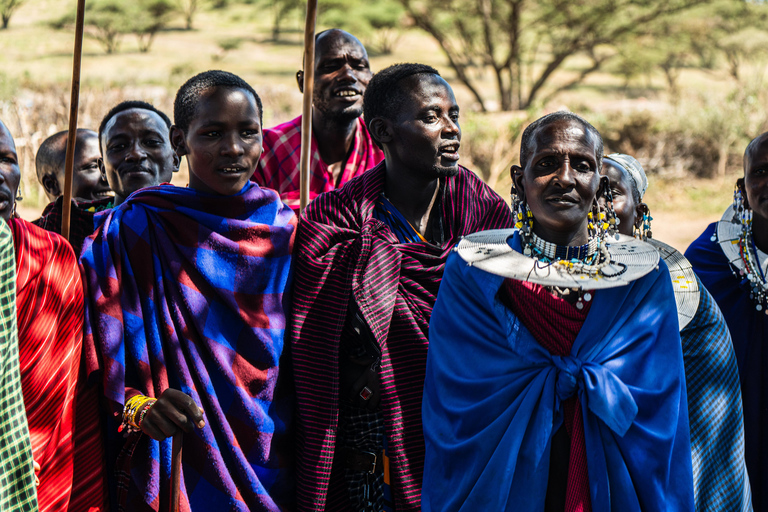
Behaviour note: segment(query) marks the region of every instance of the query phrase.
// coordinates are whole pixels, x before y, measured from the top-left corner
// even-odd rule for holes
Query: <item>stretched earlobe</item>
[[[522,200],[524,200],[524,190],[522,181],[523,171],[522,167],[518,165],[512,165],[510,169],[511,177],[512,178],[511,193],[515,194]]]
[[[303,94],[304,90],[304,74],[303,70],[300,70],[296,72],[296,76],[297,84],[299,89]]]

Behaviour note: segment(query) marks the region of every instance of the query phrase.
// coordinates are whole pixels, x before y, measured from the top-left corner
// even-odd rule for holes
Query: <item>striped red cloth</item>
[[[506,279],[498,297],[520,320],[531,333],[536,341],[553,355],[562,356],[570,355],[571,350],[590,309],[591,302],[583,302],[584,307],[580,310],[565,300],[554,296],[542,286],[532,283]],[[563,402],[564,421],[568,435],[571,439],[565,502],[565,512],[590,512],[591,508],[586,449],[582,411],[577,394]]]
[[[301,115],[293,120],[263,131],[263,152],[256,171],[251,179],[259,185],[276,190],[282,201],[296,211],[299,207],[300,179],[299,173],[301,146]],[[350,151],[338,184],[339,187],[351,179],[372,168],[384,159],[384,154],[372,140],[361,117],[356,122],[355,134]],[[317,147],[317,141],[313,134],[311,141],[310,178],[310,201],[320,194],[338,188],[327,165],[322,159]]]
[[[402,244],[385,224],[372,215],[384,185],[385,167],[383,163],[339,189],[319,196],[303,213],[297,236],[294,296],[294,317],[291,329],[297,399],[297,497],[299,510],[343,510],[345,487],[341,479],[331,473],[338,419],[339,383],[339,343],[350,300],[355,301],[381,347],[381,409],[385,420],[393,492],[397,511],[419,510],[424,457],[421,404],[428,346],[428,325],[447,257],[461,236],[480,230],[511,226],[513,222],[511,212],[503,200],[471,172],[462,168],[457,176],[443,179],[442,211],[446,243],[441,247],[424,242]]]
[[[62,237],[17,218],[10,219],[15,244],[17,268],[17,303],[20,363],[22,387],[34,458],[41,466],[39,486],[37,490],[39,509],[44,512],[65,511],[69,505],[73,481],[73,412],[82,341],[83,303],[83,291],[77,260],[70,245]]]

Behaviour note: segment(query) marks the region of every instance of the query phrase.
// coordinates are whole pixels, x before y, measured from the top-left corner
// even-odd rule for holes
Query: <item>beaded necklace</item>
[[[523,239],[524,254],[546,264],[564,266],[569,273],[587,274],[591,276],[598,274],[602,268],[609,264],[611,259],[606,245],[599,236],[590,236],[588,243],[580,246],[560,246],[544,240],[530,230],[522,230],[521,235]],[[578,295],[575,305],[580,311],[584,306],[584,302],[592,300],[592,294],[577,287],[573,288],[564,288],[556,286],[547,286],[546,288],[564,297],[574,293]]]
[[[752,234],[752,210],[747,208],[742,208],[738,214],[741,220],[742,228],[739,238],[739,253],[744,266],[740,271],[741,277],[745,277],[749,281],[750,289],[750,298],[755,304],[756,311],[761,311],[765,310],[768,315],[768,284],[760,266],[756,248]]]

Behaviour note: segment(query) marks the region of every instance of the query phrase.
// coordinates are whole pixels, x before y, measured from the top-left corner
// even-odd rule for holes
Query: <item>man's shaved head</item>
[[[76,135],[73,168],[72,197],[79,201],[90,201],[105,198],[111,194],[107,182],[101,175],[99,168],[99,163],[101,159],[97,133],[87,129],[78,129]],[[36,155],[35,164],[37,177],[50,201],[54,200],[63,194],[65,182],[65,165],[68,131],[64,130],[53,135],[42,143]]]
[[[367,59],[368,57],[367,52],[364,46],[357,37],[343,30],[335,28],[322,31],[316,35],[315,39],[316,43],[315,52],[315,66],[318,63],[324,52],[328,51],[333,45],[337,45],[341,42],[346,42],[358,46]]]
[[[744,169],[746,171],[751,161],[758,157],[760,153],[765,152],[768,148],[768,132],[766,132],[754,138],[746,147],[743,159]]]
[[[67,139],[68,131],[64,130],[54,134],[46,139],[40,146],[35,158],[36,172],[39,181],[42,183],[43,176],[48,173],[63,173],[65,164]],[[77,129],[76,147],[84,143],[85,140],[91,137],[97,138],[97,133],[92,130],[86,129]]]

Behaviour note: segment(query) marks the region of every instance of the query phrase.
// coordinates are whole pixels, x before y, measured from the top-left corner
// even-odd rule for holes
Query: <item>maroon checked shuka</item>
[[[438,246],[423,242],[402,244],[384,223],[374,218],[373,211],[384,184],[385,164],[381,164],[336,190],[320,195],[305,211],[299,226],[294,256],[295,266],[294,307],[291,331],[297,395],[297,497],[299,510],[339,510],[336,504],[344,501],[346,487],[330,481],[338,416],[339,386],[338,373],[339,341],[350,301],[356,302],[382,350],[381,371],[381,405],[386,427],[392,485],[397,511],[419,510],[424,454],[421,414],[421,404],[428,346],[428,325],[448,255],[461,236],[481,230],[508,227],[513,224],[512,214],[504,200],[471,172],[462,168],[458,176],[442,179],[442,211],[445,239],[444,245]]]

